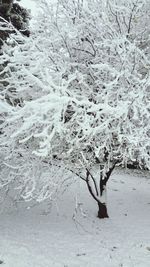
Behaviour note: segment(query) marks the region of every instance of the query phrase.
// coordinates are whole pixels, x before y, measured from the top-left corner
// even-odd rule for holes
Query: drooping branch
[[[94,184],[95,189],[97,197],[99,195],[97,185],[95,180],[93,176],[90,171],[86,168],[87,173],[89,174]]]
[[[86,181],[86,180],[82,175],[71,169],[65,166],[64,168],[66,168],[64,169],[74,174],[80,178],[81,180]],[[60,164],[52,163],[46,160],[43,160],[43,163],[50,164],[48,165],[54,166],[59,168],[63,168],[62,167]]]
[[[97,203],[99,203],[99,199],[98,198],[94,193],[92,189],[92,187],[90,183],[90,177],[89,179],[90,174],[88,170],[87,169],[86,176],[86,183],[89,191],[91,195]]]

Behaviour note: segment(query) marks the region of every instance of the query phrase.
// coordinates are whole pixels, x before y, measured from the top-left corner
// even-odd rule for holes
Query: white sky
[[[22,6],[27,7],[25,8],[31,9],[31,12],[33,15],[34,16],[36,12],[36,1],[32,0],[21,0],[20,2]]]

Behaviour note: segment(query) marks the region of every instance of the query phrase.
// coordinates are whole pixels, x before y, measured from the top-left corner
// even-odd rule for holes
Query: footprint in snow
[[[75,255],[79,257],[80,256],[85,256],[87,254],[85,253],[79,253]]]

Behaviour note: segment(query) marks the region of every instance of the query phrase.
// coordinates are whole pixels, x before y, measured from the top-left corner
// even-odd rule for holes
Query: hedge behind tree
[[[1,0],[0,3],[0,22],[7,21],[11,23],[15,28],[24,34],[24,35],[29,37],[30,33],[28,26],[28,23],[30,18],[30,14],[28,10],[16,3],[15,4],[13,0]],[[9,36],[10,32],[2,30],[0,30],[0,47],[5,39]]]

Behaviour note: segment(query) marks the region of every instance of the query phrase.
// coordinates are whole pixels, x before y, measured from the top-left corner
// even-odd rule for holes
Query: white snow
[[[53,205],[50,212],[48,212],[50,206],[47,204],[43,204],[32,207],[23,208],[20,203],[15,211],[8,207],[1,211],[0,230],[0,258],[3,262],[2,266],[9,267],[150,267],[150,180],[146,177],[144,173],[139,174],[135,171],[131,173],[117,170],[110,181],[108,191],[109,219],[99,220],[96,216],[97,208],[94,201],[90,197],[84,183],[74,184],[65,194],[61,196],[57,203]],[[75,199],[79,199],[78,200],[75,207]],[[75,193],[78,189],[78,196]]]
[[[4,113],[2,112],[7,112],[11,110],[10,104],[9,106],[6,102],[5,102],[0,99],[0,114]]]

